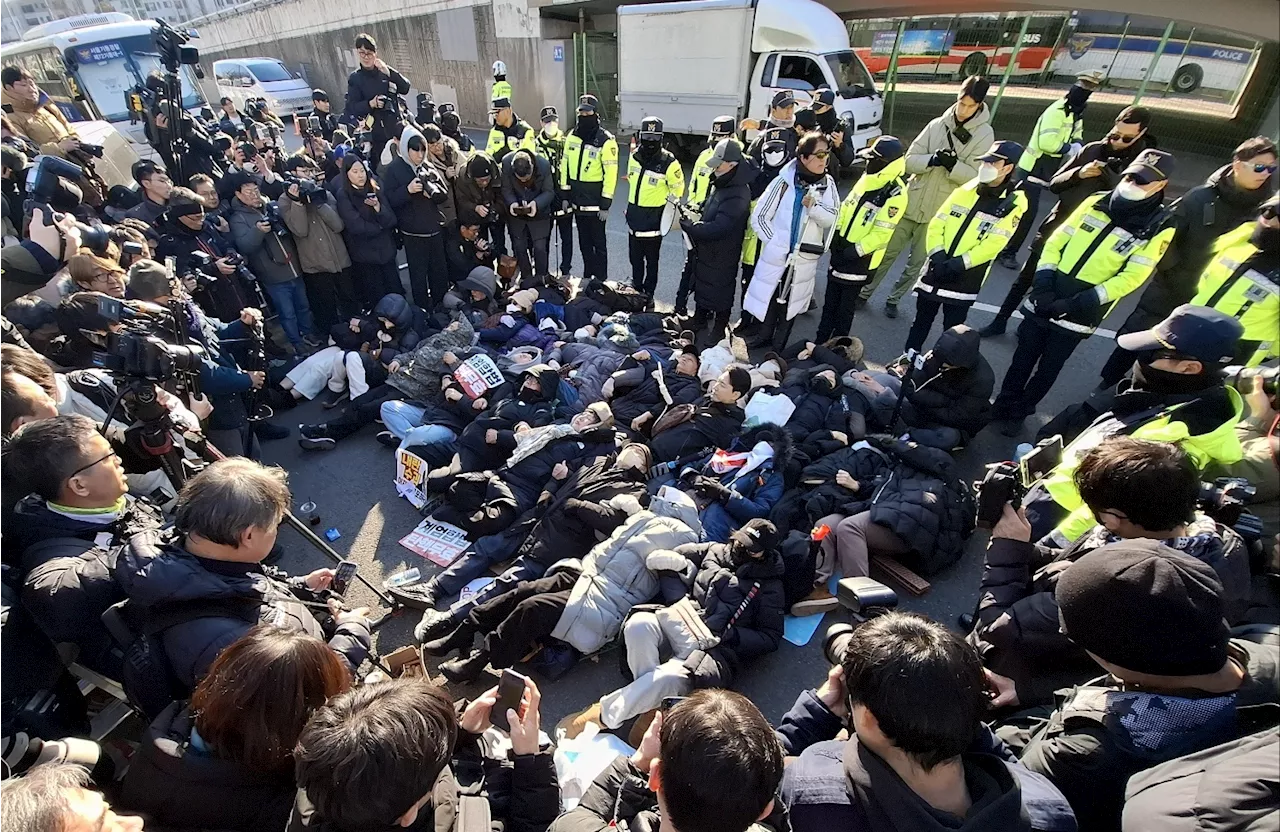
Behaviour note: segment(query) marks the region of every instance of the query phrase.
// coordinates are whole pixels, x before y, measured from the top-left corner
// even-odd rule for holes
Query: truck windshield
[[[163,70],[151,36],[135,36],[108,41],[100,41],[75,47],[76,76],[84,93],[90,98],[107,121],[120,122],[128,118],[124,93],[144,82],[150,72]],[[184,95],[183,108],[198,108],[204,102],[197,81],[189,67],[183,65],[180,74]]]
[[[851,50],[826,54],[825,56],[838,87],[836,91],[841,97],[847,98],[866,97],[874,94],[875,90],[872,79],[861,62]]]

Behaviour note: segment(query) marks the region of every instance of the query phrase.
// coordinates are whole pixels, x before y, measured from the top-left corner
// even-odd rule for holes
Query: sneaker
[[[590,723],[597,725],[601,731],[605,730],[602,720],[602,710],[600,704],[597,702],[577,713],[566,716],[557,726],[555,734],[559,735],[562,731],[564,739],[573,739],[580,735]]]
[[[336,446],[336,440],[326,435],[323,426],[310,426],[314,431],[309,434],[302,430],[303,425],[300,430],[299,446],[306,450],[320,450],[324,451],[331,450]]]
[[[898,305],[893,302],[886,302],[883,310],[886,317],[890,319],[896,319],[898,316]]]
[[[325,425],[313,424],[299,424],[298,428],[300,436],[308,438],[319,438],[325,436],[326,430]]]
[[[988,325],[978,331],[981,338],[999,337],[1005,334],[1007,328],[1008,318],[1003,316],[998,316]]]
[[[399,446],[401,439],[389,430],[384,430],[377,433],[375,437],[376,441],[385,446],[395,448]]]
[[[254,424],[254,432],[256,437],[262,441],[272,441],[287,438],[291,432],[288,427],[281,425],[273,424],[267,421],[259,421]]]
[[[819,586],[803,599],[792,606],[790,611],[793,616],[799,617],[824,613],[837,609],[839,604],[837,598],[827,591],[826,586]]]
[[[419,583],[403,586],[390,586],[385,589],[389,595],[405,607],[424,611],[432,610],[438,598],[429,580]]]
[[[1017,259],[1016,253],[1006,251],[1001,253],[996,260],[997,264],[1003,267],[1016,271],[1020,269]]]
[[[303,343],[312,350],[316,350],[323,346],[323,342],[319,338],[314,335],[309,334],[302,337]]]

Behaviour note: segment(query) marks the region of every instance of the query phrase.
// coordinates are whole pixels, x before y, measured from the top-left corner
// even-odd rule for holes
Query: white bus
[[[153,37],[157,24],[152,21],[139,21],[126,14],[113,12],[78,16],[51,22],[30,29],[19,42],[5,45],[0,51],[0,63],[25,67],[71,122],[106,121],[129,139],[137,153],[146,159],[154,156],[146,141],[143,122],[131,124],[125,95],[144,82],[150,72],[163,71]],[[207,104],[191,67],[180,66],[184,108],[194,113]]]

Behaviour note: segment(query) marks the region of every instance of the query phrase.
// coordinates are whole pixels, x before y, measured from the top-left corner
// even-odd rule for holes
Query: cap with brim
[[[558,119],[558,112],[554,106],[546,106],[541,109],[540,118],[541,122],[545,124]]]
[[[1079,73],[1076,77],[1076,81],[1082,85],[1094,89],[1100,87],[1105,77],[1104,73],[1099,70],[1088,70]]]
[[[312,101],[321,100],[328,101],[329,99],[328,94],[322,89],[315,89],[312,93]]]
[[[751,552],[756,553],[769,551],[777,546],[779,535],[776,525],[767,520],[758,518],[749,521],[742,527],[730,533],[730,540]]]
[[[784,90],[777,93],[772,97],[771,107],[776,108],[790,106],[795,104],[795,98],[792,92]]]
[[[1131,177],[1141,184],[1148,184],[1168,179],[1173,169],[1174,163],[1172,154],[1152,149],[1143,151],[1123,170],[1123,175]]]
[[[596,96],[587,94],[580,97],[577,109],[578,113],[588,113],[595,114],[598,110],[599,102]]]
[[[1237,319],[1218,310],[1206,307],[1185,304],[1175,309],[1166,319],[1152,329],[1118,336],[1117,345],[1130,352],[1139,353],[1167,350],[1204,362],[1215,364],[1227,364],[1233,359],[1244,330]]]
[[[492,100],[491,105],[491,109],[494,111],[511,107],[510,99],[506,97],[500,97]]]
[[[681,348],[680,354],[691,355],[697,358],[700,356],[700,350],[692,345],[686,345]]]
[[[816,91],[814,95],[814,103],[826,106],[834,106],[835,98],[835,93],[829,89],[824,88]]]
[[[727,162],[732,163],[742,162],[743,154],[740,145],[732,139],[725,138],[719,141],[707,162],[709,168],[714,169]]]
[[[730,116],[723,116],[715,119],[712,123],[710,133],[714,136],[730,136],[734,131],[734,119]]]
[[[1017,164],[1023,152],[1022,146],[1016,142],[1005,140],[1001,140],[993,143],[987,152],[978,157],[979,161],[997,163]]]

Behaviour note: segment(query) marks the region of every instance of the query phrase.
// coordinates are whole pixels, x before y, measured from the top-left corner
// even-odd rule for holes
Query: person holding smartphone
[[[369,163],[356,154],[343,157],[341,185],[336,189],[338,213],[344,224],[344,237],[355,271],[363,275],[356,288],[362,299],[364,308],[372,308],[385,294],[405,294],[396,260],[397,247],[392,231],[397,221],[393,208],[383,197],[382,188],[372,172]]]

